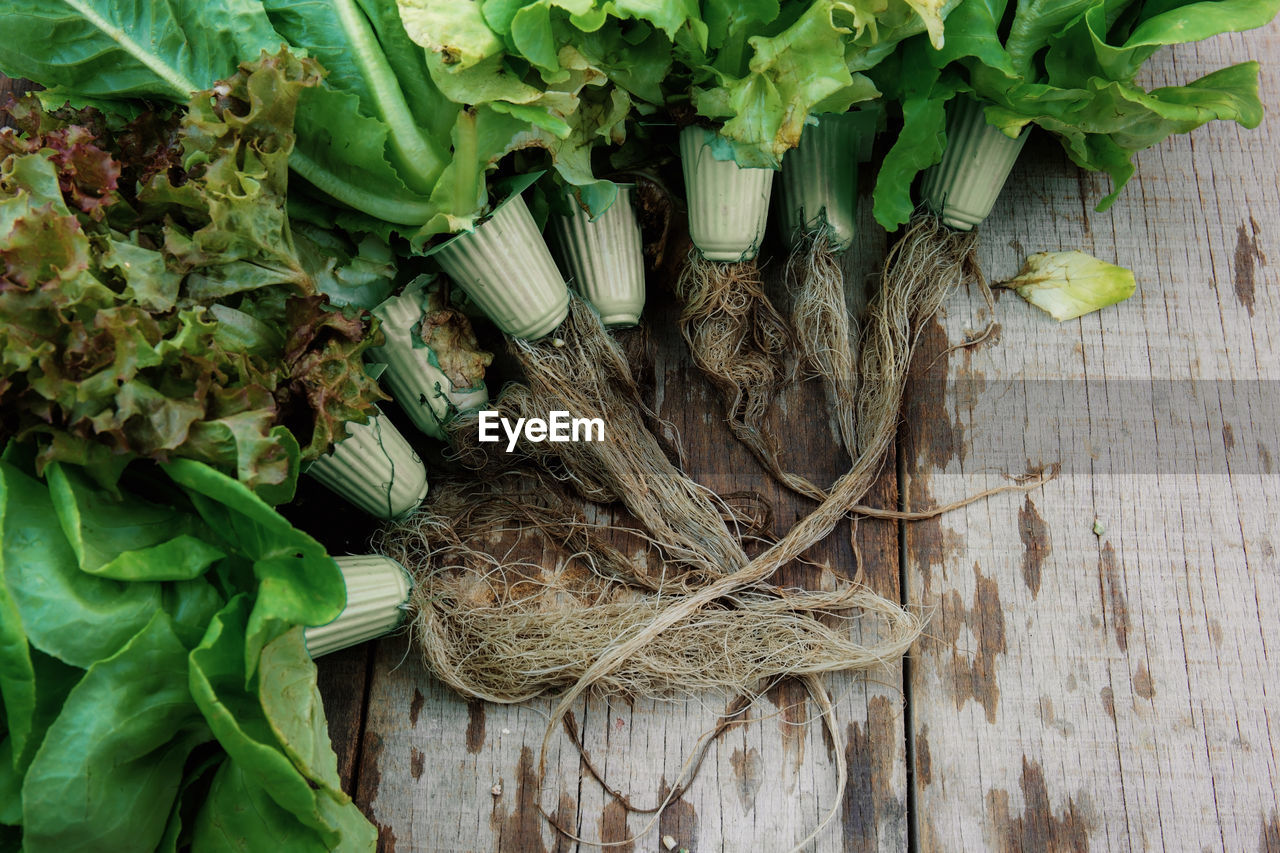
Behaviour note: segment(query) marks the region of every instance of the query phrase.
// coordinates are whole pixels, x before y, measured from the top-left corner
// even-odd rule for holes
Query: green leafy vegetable
[[[0,464],[0,603],[5,609],[0,625],[0,791],[6,795],[0,818],[20,830],[23,849],[34,851],[194,848],[373,850],[377,834],[341,790],[310,660],[302,640],[303,625],[328,623],[344,608],[345,592],[339,567],[312,538],[295,529],[243,484],[193,460],[128,465],[113,491],[99,486],[85,470],[58,461],[47,464],[45,482],[24,471],[20,454],[9,452]],[[169,561],[189,547],[202,557],[176,571]],[[89,573],[103,564],[132,567],[111,580]],[[206,794],[199,780],[212,780]]]
[[[276,52],[282,40],[271,27],[259,1],[253,0],[220,0],[211,4],[197,0],[177,0],[159,5],[143,0],[11,0],[0,14],[5,37],[0,44],[0,71],[11,76],[23,76],[101,104],[130,97],[157,97],[183,104],[194,92],[210,88],[215,81],[232,76],[240,62],[256,57],[261,51]],[[57,50],[48,49],[51,34],[56,32]]]
[[[187,652],[174,632],[167,614],[160,610],[117,654],[93,663],[67,697],[24,778],[21,796],[25,850],[56,850],[149,849],[158,844],[188,756],[196,746],[210,739],[209,729],[186,688]],[[64,812],[72,803],[78,807],[73,820]]]
[[[365,232],[405,235],[419,247],[435,234],[469,229],[490,207],[485,177],[507,153],[525,148],[546,151],[567,181],[611,202],[612,185],[594,178],[582,150],[601,133],[614,134],[629,106],[624,93],[600,93],[582,110],[578,94],[584,86],[599,87],[606,81],[594,56],[626,56],[631,81],[656,95],[654,52],[630,37],[586,38],[580,48],[558,48],[533,11],[514,15],[512,35],[556,69],[543,80],[506,65],[492,50],[499,40],[475,50],[492,61],[473,66],[467,20],[496,40],[480,19],[479,4],[425,3],[400,10],[394,0],[225,0],[196,4],[184,0],[155,11],[142,2],[121,4],[87,0],[69,6],[62,0],[23,0],[0,11],[0,22],[13,37],[0,44],[0,71],[51,86],[45,102],[94,106],[121,118],[138,114],[137,97],[185,103],[191,95],[231,75],[238,65],[288,45],[320,62],[328,74],[299,93],[291,168],[306,181],[306,195],[322,206],[339,205],[327,221]],[[75,47],[53,53],[26,50],[54,29],[75,39]],[[424,30],[462,35],[458,45],[431,45],[425,53],[410,37],[423,39]],[[643,15],[646,4],[623,4],[621,14]],[[668,37],[656,32],[653,44]],[[455,67],[442,74],[442,62]]]
[[[1035,253],[1027,257],[1017,276],[995,285],[1012,289],[1031,304],[1048,313],[1060,322],[1076,318],[1128,299],[1136,288],[1134,273],[1126,268],[1105,262],[1081,251]]]
[[[1098,203],[1098,210],[1109,208],[1133,173],[1132,155],[1175,134],[1188,132],[1213,119],[1231,120],[1252,128],[1261,121],[1262,108],[1257,95],[1257,63],[1248,62],[1216,71],[1184,85],[1147,90],[1135,80],[1144,62],[1162,46],[1200,40],[1218,34],[1262,26],[1280,12],[1280,0],[1137,0],[1119,5],[1098,0],[1033,0],[1010,7],[1006,0],[962,0],[946,19],[944,48],[933,52],[913,43],[904,44],[902,59],[873,75],[888,95],[902,104],[903,130],[880,173],[875,192],[875,217],[889,229],[905,222],[911,213],[910,182],[919,171],[939,161],[945,134],[944,102],[963,92],[985,104],[987,121],[1012,137],[1032,123],[1056,135],[1072,161],[1084,168],[1108,172],[1114,189]]]
[[[187,114],[164,130],[150,114],[112,132],[95,112],[45,114],[30,102],[14,112],[25,133],[0,135],[0,343],[0,399],[7,412],[0,435],[39,442],[41,466],[55,460],[89,464],[105,482],[132,456],[196,458],[220,466],[278,500],[290,496],[277,489],[303,459],[315,458],[345,435],[345,422],[366,420],[381,394],[360,367],[360,353],[373,342],[367,314],[331,310],[319,287],[343,291],[342,277],[370,275],[316,260],[314,247],[299,251],[285,210],[293,116],[301,92],[319,82],[315,66],[282,53],[242,70],[208,95],[193,97]],[[144,138],[149,165],[130,160],[129,172],[146,183],[125,185],[123,161]],[[128,570],[85,555],[109,577]],[[187,571],[199,571],[200,556],[186,549]],[[349,267],[378,249],[370,246],[348,260]],[[305,443],[301,450],[282,426],[289,426]]]
[[[609,78],[615,69],[628,68],[627,80],[653,97],[661,97],[655,85],[669,66],[670,43],[645,23],[628,41],[617,37],[618,30],[600,26],[605,19],[593,17],[594,32],[579,31],[566,10],[540,1],[525,5],[492,3],[460,5],[442,0],[399,0],[401,15],[407,35],[424,49],[431,81],[449,100],[468,107],[455,130],[455,163],[447,170],[436,195],[459,210],[464,208],[461,192],[473,192],[472,171],[488,168],[512,151],[533,149],[545,152],[561,179],[577,189],[591,209],[605,209],[617,195],[613,184],[594,176],[590,149],[599,144],[620,144],[626,136],[623,121],[632,109],[632,96],[625,86],[614,85]],[[472,219],[453,219],[451,231],[471,226]],[[572,4],[574,11],[590,12],[591,3]],[[452,200],[443,199],[441,192],[453,193]]]
[[[162,600],[158,583],[123,583],[82,573],[74,550],[62,533],[62,525],[48,487],[6,463],[0,463],[0,486],[4,490],[5,509],[3,519],[4,580],[18,615],[16,622],[24,627],[25,639],[30,646],[71,666],[86,668],[94,662],[114,654],[148,623]]]
[[[682,42],[676,56],[692,72],[692,101],[699,115],[723,124],[720,133],[740,166],[777,168],[785,152],[797,144],[806,118],[811,114],[846,111],[852,104],[879,97],[880,91],[862,71],[873,67],[902,39],[926,30],[940,42],[943,8],[940,2],[907,3],[897,0],[881,3],[843,2],[839,0],[816,0],[810,3],[785,3],[771,18],[765,6],[746,4],[730,11],[724,24],[713,25],[709,46],[721,48],[703,53]],[[745,47],[753,49],[748,60]]]

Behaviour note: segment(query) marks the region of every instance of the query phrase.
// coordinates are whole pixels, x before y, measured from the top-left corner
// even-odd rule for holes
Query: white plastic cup
[[[306,470],[307,474],[366,513],[385,520],[400,517],[414,511],[425,497],[429,487],[425,466],[404,437],[381,413],[375,413],[366,424],[347,423],[348,437],[335,445],[329,453],[315,460]]]
[[[950,103],[947,122],[947,144],[941,162],[926,172],[921,183],[922,201],[942,219],[943,223],[958,230],[967,231],[980,224],[990,213],[1030,133],[1029,124],[1017,138],[1011,138],[995,127],[987,123],[982,105],[969,97],[959,96]]]
[[[834,246],[843,251],[852,244],[856,234],[857,191],[857,166],[860,143],[859,135],[866,122],[856,115],[847,113],[818,116],[818,124],[804,126],[799,144],[785,155],[780,180],[781,187],[780,212],[785,236],[792,245],[805,233],[825,228]]]
[[[348,604],[335,620],[323,626],[308,627],[304,631],[304,640],[308,651],[313,659],[384,635],[398,628],[406,616],[412,581],[406,569],[396,561],[380,555],[335,557],[346,583]]]
[[[552,216],[552,228],[561,255],[574,286],[597,311],[606,327],[635,326],[639,321],[645,303],[645,281],[641,230],[632,205],[632,185],[618,185],[617,196],[612,205],[594,220],[580,205],[571,200],[569,215]]]
[[[425,314],[427,294],[422,287],[412,283],[402,293],[383,302],[371,312],[380,319],[385,345],[367,350],[367,359],[386,364],[386,370],[379,379],[420,430],[432,437],[441,440],[446,438],[445,426],[460,413],[480,409],[488,403],[488,391],[483,381],[473,388],[454,388],[452,382],[439,366],[431,349],[414,340],[415,331]]]
[[[436,250],[435,257],[442,268],[501,330],[513,337],[534,340],[554,330],[567,316],[569,303],[567,287],[522,197],[516,194],[496,208],[490,218],[470,232],[459,234]]]
[[[688,208],[690,236],[703,257],[711,261],[734,262],[751,260],[757,255],[765,233],[774,169],[742,168],[732,160],[723,161],[715,159],[708,137],[714,132],[698,127],[687,127],[680,135],[680,147]]]

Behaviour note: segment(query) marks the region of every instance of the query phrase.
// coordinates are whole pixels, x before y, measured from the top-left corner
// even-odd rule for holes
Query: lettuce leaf
[[[254,780],[268,792],[271,799],[310,829],[318,833],[325,844],[334,845],[341,834],[326,821],[317,804],[317,797],[331,796],[327,791],[315,790],[284,752],[270,726],[260,702],[245,688],[244,647],[250,604],[244,594],[234,597],[214,618],[203,641],[190,655],[190,686],[195,702],[208,721],[213,733],[233,761],[252,770]]]
[[[987,121],[1012,137],[1032,123],[1056,135],[1070,159],[1083,168],[1108,172],[1113,190],[1101,199],[1096,209],[1107,210],[1133,174],[1132,155],[1175,134],[1189,132],[1211,120],[1231,120],[1251,129],[1262,120],[1262,107],[1257,94],[1258,65],[1251,61],[1219,70],[1184,85],[1147,90],[1135,80],[1145,61],[1161,47],[1262,26],[1280,12],[1280,0],[1141,0],[1119,4],[1098,0],[1032,0],[1016,4],[1007,31],[1000,26],[1008,8],[1006,0],[962,0],[946,19],[944,48],[935,52],[904,43],[900,73],[873,74],[889,96],[902,103],[904,132],[887,157],[875,189],[875,216],[887,228],[895,228],[910,218],[910,182],[919,171],[939,161],[942,149],[931,140],[945,140],[945,101],[962,93],[985,103]]]
[[[6,463],[0,463],[0,498],[4,505],[3,530],[4,580],[29,646],[74,667],[84,668],[117,652],[150,621],[161,602],[161,586],[150,582],[122,583],[81,572],[73,547],[66,541],[48,487]]]
[[[32,851],[61,851],[152,848],[159,842],[190,751],[213,737],[186,686],[187,651],[177,637],[167,614],[160,610],[118,653],[90,664],[83,678],[70,692],[25,775],[22,788],[23,848]]]
[[[180,459],[166,466],[136,461],[122,474],[115,494],[94,483],[88,472],[60,462],[46,467],[47,483],[31,475],[34,463],[11,444],[0,467],[0,651],[0,820],[14,828],[24,850],[163,849],[228,845],[255,851],[270,842],[280,849],[374,850],[377,833],[341,789],[315,682],[316,672],[302,642],[302,626],[328,621],[342,609],[346,597],[340,570],[314,539],[295,529],[244,485],[201,463]],[[178,575],[167,564],[171,556],[150,544],[167,536],[197,542],[221,556],[184,580],[158,580]],[[116,564],[127,554],[138,570],[112,581],[85,571],[110,556]]]
[[[486,109],[505,115],[513,122],[494,136],[505,139],[502,147],[478,148],[487,164],[512,151],[534,147],[546,150],[561,181],[574,188],[580,202],[595,214],[612,204],[614,189],[592,173],[591,151],[596,146],[621,145],[625,140],[625,118],[643,106],[668,108],[688,116],[688,107],[722,129],[716,156],[734,157],[743,166],[777,167],[784,152],[796,144],[806,118],[814,112],[843,112],[852,104],[878,96],[877,88],[860,71],[876,64],[902,39],[925,30],[940,39],[944,9],[940,0],[806,0],[713,0],[700,6],[687,2],[599,2],[595,0],[493,0],[461,5],[443,0],[399,0],[402,19],[409,36],[426,50],[432,82],[451,100],[477,108],[480,123]]]
[[[400,86],[399,78],[380,42],[372,23],[356,0],[331,0],[301,4],[291,0],[264,0],[263,4],[274,28],[294,46],[305,49],[328,70],[327,87],[340,83],[341,90],[357,97],[361,114],[377,119],[387,127],[387,160],[407,187],[417,193],[428,196],[448,158],[436,139],[419,125]],[[424,109],[448,109],[450,104],[437,95],[433,102],[419,105]],[[410,67],[407,76],[418,70]],[[367,6],[378,6],[376,2],[367,2]]]
[[[1061,322],[1082,316],[1128,299],[1136,289],[1135,274],[1129,269],[1105,262],[1086,253],[1078,251],[1036,253],[1028,256],[1018,275],[992,286],[1012,288],[1025,300]]]
[[[631,93],[610,81],[613,68],[628,66],[627,83],[650,97],[660,96],[655,83],[669,66],[670,44],[647,24],[629,40],[622,39],[617,29],[604,27],[605,11],[589,2],[478,3],[461,6],[441,0],[400,0],[401,16],[408,36],[424,48],[431,80],[446,97],[465,108],[454,127],[452,161],[431,198],[439,210],[453,212],[438,217],[418,233],[417,240],[442,232],[468,230],[485,208],[484,174],[512,151],[529,150],[544,151],[562,181],[576,188],[592,210],[604,210],[616,197],[616,187],[593,174],[590,151],[599,144],[620,144],[625,137],[625,120],[632,108]],[[595,28],[588,34],[576,28],[575,21]]]
[[[450,156],[450,139],[459,108],[442,97],[424,73],[423,62],[404,33],[392,0],[333,0],[301,4],[276,0],[223,0],[154,4],[130,1],[119,3],[88,0],[71,7],[59,0],[24,0],[0,8],[0,26],[7,34],[0,51],[0,73],[31,79],[54,90],[45,99],[99,108],[116,116],[136,116],[139,98],[185,104],[195,94],[232,75],[238,66],[290,44],[334,67],[323,84],[307,87],[299,97],[296,124],[299,138],[289,165],[312,187],[333,200],[410,236],[431,220],[448,223],[450,217],[478,215],[470,195],[463,210],[442,206],[430,196]],[[49,32],[58,32],[59,50],[44,50]]]
[[[880,64],[902,40],[923,32],[940,48],[947,5],[939,0],[868,2],[864,0],[813,0],[778,4],[762,2],[709,4],[706,15],[710,34],[705,52],[683,41],[677,43],[676,62],[687,70],[691,81],[689,97],[698,115],[717,124],[723,144],[715,146],[716,157],[732,158],[743,167],[777,168],[786,152],[797,144],[808,115],[846,111],[854,104],[880,97],[881,91],[864,72]]]
[[[283,40],[273,29],[260,2],[256,0],[179,0],[158,4],[144,0],[82,0],[73,4],[58,0],[8,0],[0,14],[5,38],[0,41],[0,72],[13,77],[26,77],[49,87],[58,86],[81,97],[108,101],[132,98],[155,98],[183,103],[196,91],[209,89],[215,81],[231,76],[241,62],[278,50]],[[56,33],[57,50],[50,49],[50,36]]]
[[[74,467],[52,464],[45,471],[57,517],[63,533],[75,553],[80,570],[88,574],[123,581],[158,580],[189,580],[197,577],[217,561],[226,556],[225,551],[209,543],[214,534],[197,519],[177,508],[125,495],[116,496],[94,487],[84,472]]]
[[[105,481],[130,457],[188,457],[216,464],[279,501],[292,495],[284,488],[302,459],[316,458],[345,435],[345,422],[365,420],[382,395],[361,366],[361,352],[377,341],[365,312],[332,310],[320,291],[319,273],[329,285],[344,275],[335,263],[318,270],[314,256],[299,251],[286,210],[293,118],[302,92],[320,82],[316,65],[282,53],[247,66],[208,95],[194,97],[186,114],[168,130],[150,114],[112,131],[109,121],[92,112],[43,113],[29,101],[15,112],[27,135],[0,137],[0,282],[0,343],[0,398],[8,411],[0,432],[39,444],[41,466],[57,460],[93,465]],[[123,158],[142,153],[126,170],[144,183],[125,183]]]
[[[735,160],[743,167],[778,168],[784,153],[798,143],[806,118],[819,107],[828,112],[844,112],[854,103],[875,98],[880,93],[865,75],[850,72],[845,45],[857,28],[868,28],[854,5],[833,0],[816,0],[790,26],[775,36],[752,36],[747,40],[753,51],[745,74],[736,77],[730,62],[728,70],[717,70],[709,85],[694,85],[693,102],[699,115],[721,122],[720,136],[731,143]],[[848,17],[849,26],[838,23],[837,18]]]

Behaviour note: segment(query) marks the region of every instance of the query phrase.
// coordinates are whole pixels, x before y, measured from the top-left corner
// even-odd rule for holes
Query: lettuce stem
[[[453,176],[454,188],[453,198],[459,201],[476,198],[476,182],[484,180],[480,171],[477,117],[473,109],[463,109],[458,114],[453,136],[454,149],[453,160],[455,171]]]
[[[387,196],[369,190],[321,165],[306,155],[302,150],[296,148],[291,152],[289,163],[291,169],[329,196],[356,210],[397,225],[422,226],[434,212],[434,208],[425,198],[399,198]]]
[[[335,10],[355,49],[356,58],[363,69],[380,116],[390,127],[389,141],[397,170],[405,184],[414,191],[426,195],[430,193],[448,161],[441,146],[425,134],[417,124],[408,108],[398,81],[364,13],[350,0],[333,0]]]

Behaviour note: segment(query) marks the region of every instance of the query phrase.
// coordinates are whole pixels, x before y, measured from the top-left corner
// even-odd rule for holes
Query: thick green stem
[[[426,199],[407,199],[385,196],[361,186],[321,166],[298,149],[291,152],[289,164],[292,169],[323,192],[346,205],[374,217],[399,225],[422,226],[436,210]]]
[[[459,203],[464,199],[472,199],[476,197],[477,182],[483,180],[479,158],[479,147],[477,117],[473,110],[465,109],[459,112],[453,136],[454,147],[453,158],[454,171],[453,176],[455,203]]]
[[[403,92],[367,18],[352,0],[333,0],[336,12],[350,39],[357,59],[363,68],[379,115],[390,127],[391,152],[395,166],[406,186],[418,193],[429,195],[448,161],[447,154],[416,123],[404,99]]]

